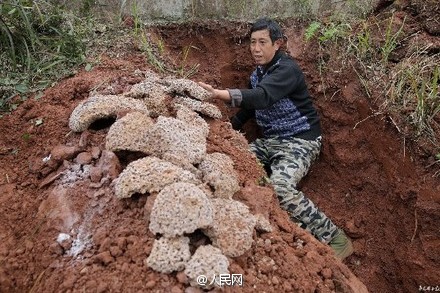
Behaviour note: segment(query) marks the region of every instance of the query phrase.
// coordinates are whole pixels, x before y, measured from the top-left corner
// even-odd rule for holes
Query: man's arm
[[[219,99],[229,103],[234,107],[239,107],[241,102],[241,93],[239,89],[230,89],[224,90],[216,89],[209,85],[199,81],[200,86],[201,86],[209,92],[211,93],[211,98]],[[247,109],[240,109],[231,119],[230,121],[234,130],[240,130],[246,122],[250,119],[255,117],[255,110]]]

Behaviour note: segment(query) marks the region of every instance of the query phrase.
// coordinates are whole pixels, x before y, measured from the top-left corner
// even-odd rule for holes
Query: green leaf
[[[7,77],[5,78],[0,78],[0,84],[7,86],[7,85],[11,85],[15,84],[14,81]]]
[[[15,85],[15,88],[18,92],[22,93],[24,93],[28,92],[29,89],[27,84],[23,83]]]
[[[85,70],[88,72],[92,70],[92,65],[89,63],[87,63],[85,67]]]

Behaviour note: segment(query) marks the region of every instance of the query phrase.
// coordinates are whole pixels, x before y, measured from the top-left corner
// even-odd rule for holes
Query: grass
[[[402,134],[414,139],[427,138],[439,149],[438,134],[434,129],[440,129],[440,126],[435,118],[440,112],[439,81],[440,69],[440,54],[430,54],[426,48],[409,49],[405,55],[398,57],[397,61],[389,62],[390,56],[400,45],[404,38],[405,18],[400,22],[396,21],[395,16],[391,15],[388,21],[384,32],[379,30],[379,36],[374,39],[371,25],[378,28],[383,27],[382,23],[375,23],[368,25],[366,21],[360,24],[361,30],[355,35],[350,38],[350,45],[359,65],[364,71],[359,75],[367,92],[375,92],[377,96],[382,96],[383,101],[379,110],[392,116],[397,116],[405,125],[396,126]]]
[[[305,41],[311,41],[316,36],[321,46],[329,42],[336,42],[340,39],[348,35],[351,30],[350,24],[346,23],[341,23],[331,22],[325,23],[314,21],[305,29]]]
[[[378,109],[372,110],[374,115],[379,114],[388,116],[405,139],[409,139],[415,142],[428,141],[433,151],[431,155],[434,159],[436,165],[440,165],[440,145],[439,141],[440,123],[440,95],[439,91],[440,67],[440,53],[424,48],[402,47],[409,36],[404,33],[407,26],[406,18],[398,18],[393,13],[385,19],[379,20],[373,15],[368,18],[356,19],[346,24],[335,21],[311,21],[305,30],[304,37],[307,42],[316,42],[319,49],[316,53],[322,88],[326,97],[326,88],[334,86],[328,83],[328,76],[335,73],[334,68],[344,71],[348,69],[347,64],[356,72],[368,98],[372,99],[373,104],[379,105]],[[436,171],[435,176],[440,175],[440,171]]]
[[[173,70],[177,75],[178,76],[182,78],[188,78],[192,76],[197,73],[199,66],[199,64],[188,65],[187,62],[188,56],[190,52],[191,49],[195,49],[200,50],[196,47],[191,45],[187,46],[185,46],[182,51],[182,57],[180,63],[177,67],[177,70]]]
[[[399,29],[395,32],[393,30],[394,18],[394,14],[390,19],[384,36],[384,40],[385,40],[382,46],[380,47],[382,55],[382,62],[387,63],[390,55],[396,48],[398,44],[399,36],[401,35],[403,27],[404,27],[405,19],[402,23]]]
[[[399,109],[406,109],[407,114],[406,120],[414,129],[417,136],[426,135],[435,139],[435,133],[433,129],[433,124],[438,124],[434,118],[440,113],[439,79],[440,73],[440,55],[426,56],[420,52],[416,52],[395,67],[391,72],[391,77],[387,91],[387,107],[391,107]]]
[[[347,49],[341,49],[341,44],[350,34],[352,29],[350,24],[345,22],[331,21],[324,22],[318,21],[312,21],[305,30],[304,37],[306,42],[310,42],[317,41],[318,45],[318,51],[316,54],[318,58],[317,64],[321,81],[321,87],[324,93],[324,96],[327,97],[327,88],[333,86],[327,84],[325,80],[327,72],[335,73],[336,71],[341,72],[342,68],[336,68],[332,66],[328,66],[329,60],[331,58],[328,52],[331,52],[337,50],[340,54],[335,55],[336,59],[342,60],[346,59]]]
[[[92,25],[88,19],[82,19],[58,6],[45,1],[9,0],[0,2],[0,44],[1,48],[0,63],[3,69],[0,75],[0,114],[13,110],[16,104],[32,95],[36,95],[59,78],[69,74],[74,66],[84,62],[86,46],[83,39],[90,33]],[[82,8],[83,13],[90,8],[90,0]]]
[[[198,49],[191,45],[183,47],[181,56],[179,60],[173,64],[164,61],[165,46],[164,41],[160,38],[154,41],[151,35],[147,33],[148,29],[142,22],[135,2],[132,7],[132,11],[134,22],[134,27],[133,36],[135,40],[138,40],[139,44],[139,49],[144,52],[148,63],[152,65],[159,73],[171,73],[181,78],[189,78],[198,72],[199,64],[195,64],[189,65],[187,61],[190,53],[191,49]]]
[[[43,90],[52,85],[60,78],[74,74],[79,66],[85,66],[85,70],[90,71],[95,63],[94,61],[86,61],[88,42],[95,43],[94,33],[99,25],[91,15],[91,11],[96,2],[89,0],[82,0],[78,4],[79,11],[77,15],[52,1],[8,0],[0,2],[0,64],[3,69],[0,73],[0,117],[16,109],[19,104],[30,97],[41,98]],[[133,31],[133,39],[138,42],[138,48],[144,53],[147,60],[158,72],[175,74],[186,79],[198,71],[199,64],[188,64],[188,56],[195,47],[191,46],[185,47],[175,64],[168,64],[164,61],[165,45],[163,40],[152,41],[140,17],[138,8],[134,2],[131,10],[134,22]],[[108,26],[115,27],[120,23],[113,23]]]

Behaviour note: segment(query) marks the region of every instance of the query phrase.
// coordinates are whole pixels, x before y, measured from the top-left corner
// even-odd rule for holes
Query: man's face
[[[271,41],[269,30],[265,29],[266,30],[261,30],[252,32],[251,37],[250,50],[253,57],[257,65],[265,65],[269,63],[273,58],[276,52],[280,47],[280,40],[273,42]]]

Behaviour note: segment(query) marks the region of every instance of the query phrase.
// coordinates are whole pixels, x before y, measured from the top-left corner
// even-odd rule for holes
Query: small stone
[[[122,169],[121,165],[118,158],[114,153],[110,151],[104,150],[101,155],[101,157],[97,165],[97,167],[101,169],[101,171],[104,176],[108,176],[113,179],[117,178]]]
[[[118,246],[113,246],[111,247],[110,248],[110,253],[113,257],[117,257],[122,255],[123,252],[121,250]]]
[[[72,239],[67,239],[59,243],[62,248],[66,251],[70,249],[72,245],[72,241],[73,243]]]
[[[106,193],[105,190],[99,190],[95,192],[94,191],[93,197],[94,199],[98,199]]]
[[[90,181],[94,182],[92,183],[97,183],[101,181],[102,177],[102,173],[101,168],[96,167],[92,166],[91,168],[90,166]]]
[[[156,282],[155,280],[151,280],[149,281],[145,284],[145,287],[148,289],[150,289],[156,286]]]
[[[171,293],[182,293],[184,292],[183,289],[182,289],[178,286],[173,286],[171,289]]]
[[[179,282],[179,283],[186,284],[188,281],[188,279],[185,273],[183,272],[178,272],[176,275],[176,277]]]
[[[99,242],[100,247],[99,248],[99,252],[103,252],[108,250],[110,248],[111,244],[111,239],[108,237],[106,237],[100,244]]]
[[[79,151],[76,147],[72,146],[60,145],[58,145],[51,150],[51,159],[58,161],[68,160],[74,157]]]
[[[270,252],[272,248],[271,241],[270,239],[266,239],[264,243],[264,249],[266,252]]]
[[[107,265],[114,261],[114,259],[111,255],[109,251],[106,251],[101,253],[97,255],[96,254],[95,260],[98,262],[102,263],[103,265]]]
[[[293,289],[291,284],[287,281],[286,280],[283,284],[284,293],[285,292],[291,292],[292,290]]]
[[[89,272],[89,268],[88,267],[84,267],[80,272],[80,275],[87,275]]]
[[[78,144],[79,148],[83,149],[87,146],[89,138],[89,133],[88,131],[84,131],[81,135],[80,139]]]
[[[329,268],[325,268],[321,270],[321,272],[322,276],[326,279],[331,279],[332,277],[332,270]]]
[[[49,251],[54,254],[57,255],[62,255],[63,253],[63,248],[57,243],[52,243],[49,247]]]
[[[94,146],[94,147],[91,148],[91,154],[93,159],[98,159],[101,153],[101,151],[99,147]]]
[[[330,290],[334,290],[335,289],[335,285],[333,281],[334,280],[329,279],[325,279],[324,281],[324,285],[330,289]]]
[[[92,159],[92,155],[88,152],[80,152],[75,159],[75,162],[82,165],[86,165],[91,163]]]
[[[28,252],[33,250],[34,245],[32,241],[26,240],[25,239],[25,243],[26,251]]]
[[[96,290],[97,293],[101,293],[106,292],[108,288],[108,284],[103,282],[99,283],[99,284]]]
[[[124,237],[119,237],[116,241],[117,244],[119,248],[123,251],[126,249],[127,245],[127,239]]]
[[[87,281],[86,283],[86,287],[88,290],[92,290],[96,289],[97,285],[97,281],[92,279],[92,280]]]

